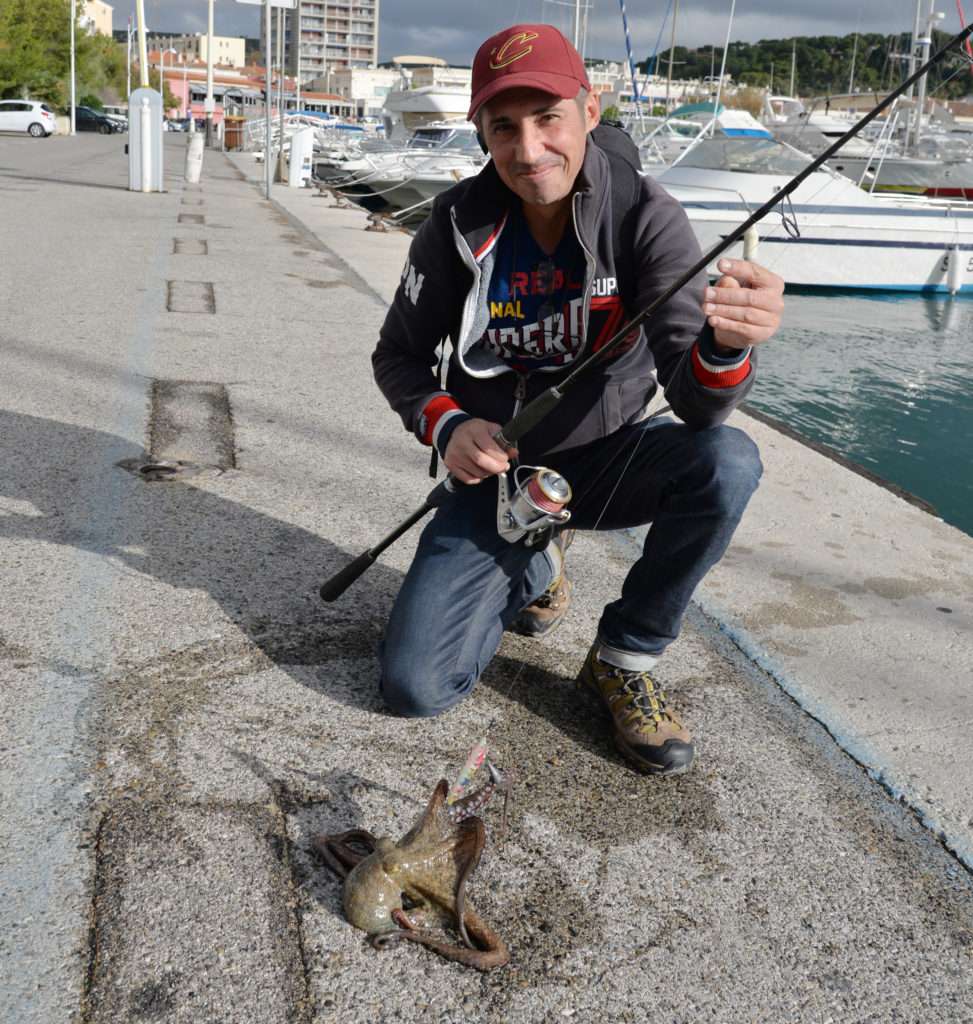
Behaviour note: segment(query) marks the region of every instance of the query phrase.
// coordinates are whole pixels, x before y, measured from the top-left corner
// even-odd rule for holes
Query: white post
[[[271,184],[271,100],[272,96],[271,81],[271,4],[270,0],[264,0],[265,8],[265,62],[266,66],[265,103],[265,140],[264,153],[266,198],[270,200],[272,191]]]
[[[150,104],[147,96],[143,95],[141,100],[140,119],[140,154],[141,192],[147,193],[152,191],[152,121]]]
[[[297,6],[296,47],[297,45],[296,64],[296,112],[300,113],[301,105],[301,55],[302,45],[301,0],[298,0]],[[294,45],[293,37],[294,33],[293,23],[292,25],[292,45]]]
[[[129,16],[127,34],[127,55],[126,78],[126,101],[128,104],[131,94],[131,74],[132,52],[132,29],[131,16]],[[129,110],[129,116],[131,116],[131,111]]]
[[[71,108],[70,133],[73,137],[76,133],[76,78],[75,55],[75,33],[76,11],[76,0],[71,0],[70,48],[70,98]]]
[[[146,37],[146,26],[144,8],[144,0],[136,0],[136,7],[140,68],[140,85],[144,88],[149,88],[149,78]]]
[[[580,53],[582,48],[581,43],[581,30],[580,26],[581,20],[581,0],[576,0],[575,4],[574,25],[574,34],[573,43],[576,50]]]
[[[214,20],[214,0],[209,0],[208,7],[207,54],[207,85],[206,108],[206,147],[212,146],[214,104],[213,87],[213,42]]]
[[[277,15],[277,54],[278,70],[279,138],[278,155],[276,163],[277,171],[276,177],[279,182],[284,182],[283,165],[284,125],[284,51],[283,42],[284,20],[284,8],[278,8]]]

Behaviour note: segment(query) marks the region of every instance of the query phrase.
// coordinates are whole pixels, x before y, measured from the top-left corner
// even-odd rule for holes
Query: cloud
[[[493,4],[467,4],[449,0],[380,0],[380,59],[385,60],[399,53],[419,53],[442,57],[455,64],[470,64],[478,43],[500,28],[521,21],[544,21],[557,25],[570,36],[573,23],[573,6],[565,0],[502,0]],[[846,35],[857,31],[887,34],[912,31],[916,0],[816,0],[812,5],[801,0],[737,0],[732,39],[751,42],[801,35]],[[680,0],[677,43],[686,46],[722,46],[725,37],[730,0]],[[622,59],[625,46],[617,0],[590,0],[587,56]],[[177,32],[197,32],[206,30],[207,0],[144,0],[150,29]],[[651,53],[661,28],[668,0],[656,0],[650,5],[629,0],[629,20],[633,49],[640,60]],[[229,0],[216,0],[214,21],[217,34],[259,36],[262,8]],[[945,3],[944,30],[958,31],[960,20],[953,4]],[[127,18],[123,5],[115,0],[115,28],[121,27]],[[660,45],[668,47],[669,24]]]

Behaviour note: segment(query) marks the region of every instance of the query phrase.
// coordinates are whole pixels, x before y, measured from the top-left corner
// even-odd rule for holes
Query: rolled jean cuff
[[[650,669],[659,659],[659,655],[625,651],[607,644],[599,638],[597,655],[598,659],[621,669],[629,671],[644,671]]]

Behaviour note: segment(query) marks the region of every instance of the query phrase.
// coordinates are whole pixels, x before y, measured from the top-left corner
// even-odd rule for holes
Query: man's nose
[[[544,153],[543,139],[540,130],[530,122],[524,122],[521,126],[518,141],[518,162],[531,165],[537,162]]]

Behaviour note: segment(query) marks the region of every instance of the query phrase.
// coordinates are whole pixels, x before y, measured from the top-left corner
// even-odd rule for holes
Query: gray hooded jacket
[[[507,421],[522,404],[565,376],[573,364],[519,374],[479,342],[489,324],[488,296],[496,246],[507,221],[507,212],[519,201],[488,162],[481,172],[442,193],[414,238],[399,287],[382,328],[372,362],[377,383],[406,427],[427,444],[436,439],[429,425],[445,408],[499,423]],[[578,447],[640,419],[657,386],[653,369],[675,414],[692,427],[702,429],[722,422],[751,389],[755,362],[751,354],[729,359],[718,355],[700,306],[706,281],[702,273],[670,299],[642,328],[634,330],[611,358],[588,369],[549,416],[521,439],[520,458],[534,462],[546,453]],[[637,197],[618,232],[613,227],[612,168],[607,154],[590,140],[572,198],[572,225],[586,258],[583,311],[584,344],[576,359],[596,350],[700,258],[700,250],[681,206],[650,178],[641,177]],[[435,374],[441,340],[452,342],[445,392]],[[630,266],[615,266],[617,238]],[[619,277],[633,293],[619,296]]]

